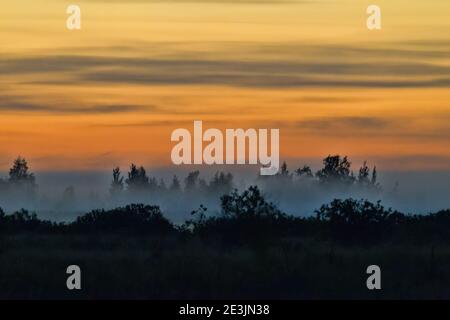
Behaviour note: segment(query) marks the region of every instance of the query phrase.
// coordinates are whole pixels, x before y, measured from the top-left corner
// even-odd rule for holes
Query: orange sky
[[[382,31],[368,31],[365,23],[367,6],[373,2],[344,0],[328,1],[241,1],[222,0],[122,1],[104,0],[67,2],[59,0],[18,0],[0,6],[0,170],[5,170],[16,155],[26,156],[34,170],[105,169],[134,162],[152,166],[170,165],[170,132],[179,127],[192,128],[193,120],[203,120],[205,127],[232,128],[280,128],[281,159],[320,158],[330,153],[339,153],[381,164],[384,169],[450,169],[450,1],[444,0],[376,1],[382,10]],[[82,12],[82,31],[66,30],[66,6],[72,3],[80,5]]]

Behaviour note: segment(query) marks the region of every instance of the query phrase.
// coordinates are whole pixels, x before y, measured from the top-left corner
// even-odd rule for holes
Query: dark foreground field
[[[450,246],[432,247],[425,245],[380,245],[365,247],[332,246],[328,243],[302,239],[283,239],[278,244],[265,247],[243,246],[224,248],[197,240],[172,237],[156,238],[141,236],[81,236],[21,234],[12,236],[3,236],[0,241],[0,298],[48,299],[53,298],[116,298],[135,299],[247,298],[294,299],[341,298],[371,299],[392,298],[450,298]],[[66,267],[72,264],[80,265],[82,272],[82,291],[69,291],[66,287]],[[370,291],[366,288],[366,267],[372,264],[380,265],[382,272],[382,290]]]
[[[192,213],[192,219],[177,227],[164,217],[158,206],[132,205],[107,211],[96,210],[81,216],[71,223],[58,224],[38,219],[35,215],[22,211],[7,215],[0,210],[0,298],[53,299],[79,298],[128,299],[336,299],[450,299],[450,210],[424,215],[407,215],[385,208],[379,203],[351,199],[337,200],[323,206],[308,218],[293,217],[280,212],[275,205],[266,201],[256,186],[241,193],[235,191],[221,198],[222,215],[212,217],[203,206]],[[68,265],[78,265],[81,269],[81,290],[68,290],[66,286]],[[381,269],[381,290],[368,290],[366,268],[371,265],[378,265]]]

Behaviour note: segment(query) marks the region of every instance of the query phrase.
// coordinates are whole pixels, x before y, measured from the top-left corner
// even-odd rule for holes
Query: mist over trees
[[[12,166],[9,170],[9,176],[5,179],[0,179],[0,193],[3,197],[11,199],[23,200],[25,201],[34,200],[37,194],[37,186],[36,181],[34,174],[30,172],[27,161],[23,158],[19,156],[19,157],[15,159]]]
[[[351,162],[347,157],[338,155],[330,155],[323,159],[323,166],[314,172],[308,164],[291,171],[285,161],[275,176],[263,176],[257,175],[254,180],[238,187],[234,176],[230,173],[218,171],[208,178],[203,177],[199,170],[191,171],[183,178],[174,175],[171,181],[160,180],[148,173],[144,167],[132,163],[126,173],[122,173],[120,168],[113,168],[108,200],[106,205],[125,205],[130,202],[157,203],[169,212],[182,220],[188,212],[195,209],[200,203],[209,208],[209,214],[216,214],[220,212],[220,203],[218,199],[223,195],[231,193],[235,188],[242,189],[254,184],[258,185],[267,198],[273,201],[283,210],[292,214],[309,214],[317,205],[337,197],[345,197],[351,194],[357,197],[378,197],[382,192],[381,185],[377,182],[378,175],[376,167],[370,168],[366,162],[354,173]]]
[[[333,155],[329,155],[322,160],[322,168],[314,172],[310,166],[306,164],[295,169],[291,172],[288,167],[287,163],[283,162],[277,175],[270,176],[261,176],[257,178],[257,183],[261,188],[270,198],[275,200],[277,204],[282,210],[295,214],[306,214],[314,209],[320,203],[328,202],[335,198],[345,198],[351,196],[358,198],[369,198],[375,201],[382,195],[383,190],[377,179],[378,175],[376,167],[371,170],[365,161],[358,171],[357,176],[352,169],[352,164],[347,156]]]
[[[157,205],[133,204],[111,209],[97,209],[80,215],[72,222],[56,222],[39,218],[36,214],[23,209],[7,214],[0,208],[0,233],[5,234],[19,234],[23,233],[69,235],[83,234],[102,235],[121,235],[163,237],[170,235],[178,237],[184,241],[194,237],[210,245],[219,245],[220,249],[224,247],[245,246],[263,248],[291,239],[312,239],[327,245],[340,244],[346,246],[369,246],[383,244],[423,244],[450,243],[450,210],[442,210],[425,215],[407,214],[383,206],[380,201],[372,202],[365,199],[336,199],[322,205],[306,217],[295,216],[284,212],[274,203],[268,200],[258,186],[253,185],[242,191],[236,189],[220,197],[220,212],[215,215],[210,215],[207,207],[202,204],[190,213],[189,218],[180,223],[174,223],[173,219]]]
[[[354,173],[350,160],[346,156],[330,155],[323,159],[322,167],[315,171],[306,164],[291,170],[285,161],[276,175],[270,176],[255,175],[255,180],[236,183],[235,178],[231,173],[219,171],[208,177],[204,177],[198,169],[189,173],[184,177],[174,176],[167,180],[154,176],[142,166],[132,163],[125,172],[119,167],[112,168],[110,184],[103,190],[92,190],[88,196],[82,196],[77,187],[69,183],[58,192],[51,194],[39,193],[35,175],[31,172],[26,160],[21,157],[15,159],[9,171],[8,177],[0,180],[0,206],[9,211],[25,208],[41,213],[52,212],[52,218],[61,220],[75,218],[80,212],[98,208],[110,209],[132,203],[141,203],[161,206],[176,222],[185,220],[189,212],[198,208],[200,204],[208,208],[208,215],[218,215],[221,211],[220,196],[231,194],[236,188],[241,190],[256,184],[262,193],[283,211],[296,215],[309,215],[320,204],[330,201],[335,198],[345,198],[351,196],[358,198],[368,198],[376,201],[383,194],[383,189],[377,180],[378,174],[376,167],[370,168],[366,162]],[[68,213],[72,214],[65,218]]]
[[[379,299],[384,297],[407,298],[415,297],[444,299],[448,297],[449,254],[450,234],[450,210],[444,210],[423,215],[406,214],[386,208],[379,202],[351,199],[336,199],[321,206],[313,215],[302,217],[286,214],[265,197],[258,186],[251,186],[242,191],[234,190],[220,198],[220,214],[210,215],[206,206],[202,205],[192,212],[191,219],[175,224],[170,214],[156,205],[132,204],[111,209],[100,209],[84,212],[71,222],[58,223],[40,218],[24,209],[7,215],[0,207],[0,225],[3,285],[0,295],[5,298],[74,297],[65,295],[68,291],[55,274],[74,261],[89,262],[89,284],[82,291],[86,298],[145,298],[166,299],[219,298],[318,298],[349,298],[362,297]],[[373,262],[387,270],[389,289],[378,292],[386,295],[369,293],[361,276]]]
[[[357,176],[355,176],[351,168],[351,163],[346,156],[342,157],[339,155],[330,156],[330,155],[323,159],[323,168],[313,173],[312,169],[307,164],[295,170],[291,173],[288,169],[287,162],[282,163],[279,173],[273,176],[261,176],[260,179],[271,183],[275,183],[278,181],[284,183],[291,183],[297,181],[316,183],[330,189],[336,188],[342,190],[354,186],[361,188],[366,188],[380,191],[381,187],[377,181],[377,171],[375,166],[372,170],[367,165],[366,160],[360,169]]]

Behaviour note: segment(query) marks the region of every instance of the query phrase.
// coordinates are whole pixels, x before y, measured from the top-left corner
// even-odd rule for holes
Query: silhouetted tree
[[[35,182],[35,178],[33,174],[28,172],[28,166],[27,161],[19,156],[14,162],[12,167],[10,168],[9,173],[9,182],[14,183],[29,182],[33,183]]]
[[[198,180],[200,173],[198,170],[196,171],[190,172],[186,178],[185,179],[185,190],[186,192],[193,191],[197,188],[198,184]]]
[[[113,169],[113,179],[111,183],[110,190],[110,192],[111,196],[115,197],[122,193],[123,189],[124,191],[124,186],[123,179],[124,179],[121,175],[120,169],[121,168],[117,167]]]
[[[359,169],[359,173],[356,181],[360,187],[376,189],[379,189],[380,186],[377,182],[377,173],[376,168],[375,166],[372,172],[372,176],[370,178],[370,170],[368,166],[366,161],[364,161],[363,166]]]
[[[334,239],[350,243],[357,244],[361,242],[377,242],[383,234],[389,234],[395,226],[404,221],[405,216],[399,212],[384,208],[379,201],[375,204],[366,200],[344,199],[346,200],[335,199],[330,204],[322,205],[320,209],[316,211],[318,221],[326,221],[330,227],[331,235]]]
[[[280,167],[280,172],[278,174],[282,176],[288,176],[290,175],[289,171],[287,167],[287,163],[284,161],[282,164],[281,169]]]
[[[286,162],[284,161],[281,166],[280,170],[279,171],[275,176],[277,180],[278,181],[283,184],[286,184],[287,187],[292,181],[292,174],[289,172],[288,167]]]
[[[342,158],[338,155],[332,156],[330,155],[323,160],[324,167],[316,173],[316,175],[321,183],[332,184],[340,183],[349,184],[353,183],[355,179],[350,169],[351,165],[346,156]]]
[[[314,176],[310,167],[306,165],[303,166],[303,167],[296,170],[295,171],[296,175],[300,177],[304,176],[310,178],[312,178]]]
[[[138,167],[134,164],[131,164],[130,169],[128,173],[128,177],[125,182],[126,182],[129,191],[141,191],[147,189],[149,186],[149,179],[143,166]]]
[[[358,176],[357,179],[358,184],[365,187],[366,186],[367,186],[371,183],[369,178],[370,172],[370,170],[368,166],[366,161],[364,161],[363,165],[359,170]]]
[[[30,214],[27,210],[22,209],[13,213],[13,214],[6,215],[0,207],[0,230],[2,233],[7,232],[21,233],[26,232],[48,232],[57,228],[59,226],[46,220],[40,220],[35,213]]]
[[[268,242],[285,233],[288,222],[293,220],[283,213],[272,203],[266,201],[257,186],[251,186],[240,194],[236,189],[229,194],[221,197],[222,216],[217,216],[207,217],[206,214],[207,209],[202,204],[199,209],[192,212],[196,219],[190,220],[186,222],[187,229],[207,240],[216,239],[231,244],[249,244],[264,247]]]
[[[36,190],[37,186],[35,182],[35,178],[34,174],[29,172],[29,168],[26,160],[20,156],[14,161],[13,166],[9,169],[9,176],[8,183],[12,188],[13,191],[22,193],[28,197],[34,197]]]
[[[377,172],[376,165],[373,169],[372,173],[371,184],[375,186],[379,186],[378,182],[377,181]]]
[[[174,226],[162,214],[159,207],[140,204],[134,204],[124,207],[116,208],[108,211],[102,210],[95,210],[78,218],[71,226],[75,231],[84,232],[104,232],[140,234],[156,235],[160,235],[175,231]]]
[[[237,217],[246,216],[273,216],[278,217],[284,215],[274,204],[265,200],[261,193],[260,189],[256,186],[250,186],[249,188],[240,194],[237,189],[228,195],[221,196],[221,205],[222,211],[225,216],[233,216]]]

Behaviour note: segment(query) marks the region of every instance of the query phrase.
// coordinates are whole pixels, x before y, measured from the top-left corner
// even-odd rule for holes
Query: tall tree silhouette
[[[369,178],[370,172],[370,170],[368,166],[366,161],[364,161],[363,165],[359,170],[358,176],[357,180],[359,184],[364,185],[368,185],[370,182]]]
[[[267,216],[279,218],[285,216],[273,203],[266,201],[260,190],[257,186],[251,186],[240,194],[236,188],[229,194],[221,197],[221,204],[222,212],[225,216],[232,217]]]
[[[126,183],[128,187],[128,190],[133,191],[141,191],[147,189],[149,186],[149,179],[143,166],[138,167],[134,164],[131,164],[130,169],[128,173],[128,178],[126,179]]]
[[[33,173],[29,172],[28,162],[23,158],[19,156],[18,158],[14,160],[13,166],[9,169],[9,175],[8,184],[12,187],[14,191],[23,192],[27,196],[34,196],[36,191],[37,186],[35,181],[35,177]]]
[[[292,178],[293,176],[288,169],[287,163],[284,161],[281,166],[280,170],[275,176],[278,182],[282,184],[282,185],[289,186],[292,182]]]
[[[375,166],[373,170],[372,169],[372,174],[370,178],[370,170],[368,166],[366,161],[364,161],[363,166],[360,168],[357,180],[357,182],[360,186],[368,188],[373,188],[377,189],[381,186],[377,183],[377,171]]]
[[[290,176],[290,175],[289,171],[287,167],[287,163],[284,161],[282,164],[281,168],[280,169],[280,173],[279,171],[278,175],[285,176]]]
[[[351,170],[351,162],[347,159],[347,155],[341,158],[339,155],[332,156],[330,155],[323,160],[324,167],[316,173],[316,175],[320,182],[328,184],[334,184],[338,183],[351,184],[353,183],[355,179]]]
[[[10,168],[9,173],[9,182],[14,183],[29,183],[33,184],[35,183],[35,179],[34,174],[29,172],[29,168],[26,160],[23,158],[19,156],[18,158],[14,160],[13,166]]]
[[[113,169],[113,179],[111,183],[110,190],[110,194],[113,196],[117,196],[123,191],[124,187],[123,179],[124,179],[121,175],[120,169],[121,168],[117,167]]]
[[[306,165],[305,165],[301,168],[297,168],[299,169],[295,170],[296,175],[300,177],[304,176],[310,178],[314,177],[314,176],[310,167]]]
[[[371,181],[372,185],[376,186],[380,186],[379,185],[377,181],[377,171],[376,166],[375,166],[372,172],[372,176]]]
[[[200,173],[197,169],[197,171],[190,172],[186,178],[185,179],[185,191],[190,192],[188,191],[193,191],[197,188],[198,184],[198,181]]]

